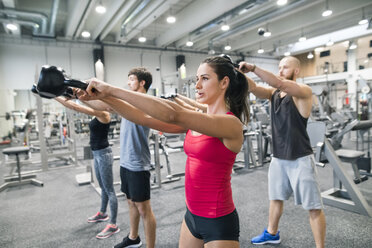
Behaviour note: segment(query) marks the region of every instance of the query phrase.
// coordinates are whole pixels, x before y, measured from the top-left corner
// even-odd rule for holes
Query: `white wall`
[[[76,78],[77,79],[82,79],[91,77],[94,74],[92,49],[88,48],[74,47],[76,48],[32,45],[24,45],[0,44],[0,89],[30,89],[33,83],[37,81],[41,67],[46,64],[59,66],[65,69],[68,75]]]

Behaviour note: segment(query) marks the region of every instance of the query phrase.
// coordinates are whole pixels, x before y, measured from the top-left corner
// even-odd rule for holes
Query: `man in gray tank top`
[[[270,202],[268,227],[258,236],[251,239],[252,244],[264,244],[268,243],[277,244],[281,242],[279,234],[279,221],[283,211],[283,202],[293,194],[296,205],[301,205],[304,209],[309,211],[309,219],[313,235],[317,248],[323,248],[325,243],[326,223],[320,191],[317,181],[316,174],[316,169],[311,159],[312,154],[312,150],[306,128],[308,119],[310,115],[312,107],[312,91],[310,87],[304,84],[295,82],[300,70],[300,63],[298,59],[294,57],[288,56],[281,60],[279,66],[279,77],[255,65],[244,62],[240,62],[240,68],[244,73],[253,72],[272,87],[264,87],[257,85],[254,81],[247,77],[249,84],[249,91],[259,98],[269,99],[271,102],[271,119],[273,147],[273,157],[270,165],[268,178],[269,184],[269,196]]]

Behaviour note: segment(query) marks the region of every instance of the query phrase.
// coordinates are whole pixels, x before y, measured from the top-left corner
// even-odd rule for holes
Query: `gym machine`
[[[312,116],[315,120],[320,121],[331,121],[330,117],[329,116],[331,113],[333,109],[330,105],[328,99],[328,90],[326,86],[317,85],[312,87],[311,86],[313,95],[316,99],[317,105],[313,107]]]
[[[321,193],[324,204],[367,216],[372,217],[372,210],[358,188],[353,180],[349,176],[347,171],[342,164],[342,162],[333,147],[329,139],[325,137],[326,130],[326,126],[324,122],[309,122],[307,128],[311,144],[316,149],[315,154],[315,164],[317,165],[324,166],[323,162],[327,162],[332,166],[333,172],[333,187]],[[351,152],[347,155],[344,149],[343,155],[351,159],[359,157],[362,154]]]
[[[161,188],[161,171],[160,173],[161,167],[160,163],[159,146],[159,135],[158,131],[154,131],[151,135],[152,136],[151,139],[153,140],[154,144],[154,157],[155,169],[155,173],[153,185],[151,185],[151,187],[152,189]]]
[[[234,170],[243,169],[251,169],[261,167],[271,159],[270,155],[271,155],[268,151],[269,146],[272,147],[271,143],[272,143],[270,127],[270,122],[269,115],[266,113],[265,106],[266,103],[259,106],[257,105],[251,106],[252,119],[248,127],[244,128],[243,132],[244,138],[243,145],[244,161],[237,160],[234,166]],[[256,152],[253,145],[253,140],[257,141],[256,142]],[[240,167],[239,163],[244,163],[244,165]]]
[[[5,183],[0,186],[0,192],[4,190],[9,187],[14,186],[28,184],[30,183],[37,186],[43,186],[43,182],[40,181],[34,178],[37,176],[35,174],[31,174],[23,175],[21,172],[20,156],[21,154],[25,154],[27,156],[30,150],[30,148],[26,146],[21,146],[19,147],[12,147],[6,148],[3,150],[3,154],[7,156],[15,155],[16,159],[16,162],[18,177],[12,177],[11,175],[8,177],[4,178]]]
[[[364,148],[364,134],[367,133],[369,138],[369,130],[372,126],[372,121],[368,120],[361,121],[357,120],[354,120],[348,124],[336,134],[330,138],[330,142],[332,146],[336,151],[337,155],[339,155],[341,159],[352,163],[352,166],[355,173],[355,183],[359,183],[368,179],[368,176],[372,176],[371,171],[371,165],[370,148],[369,139],[368,142],[367,157],[365,157]],[[343,146],[341,144],[344,135],[351,131],[357,131],[357,137],[362,140],[362,151],[359,151],[359,144],[357,138],[357,144],[356,151],[349,152],[351,150],[339,149]],[[349,157],[345,157],[346,154]]]
[[[9,187],[27,184],[31,183],[31,184],[39,186],[43,186],[43,182],[36,179],[36,174],[33,173],[36,171],[29,171],[22,173],[21,155],[24,155],[25,159],[29,159],[30,147],[26,145],[22,144],[22,146],[15,146],[3,149],[2,152],[5,156],[4,161],[1,166],[3,166],[7,164],[8,157],[14,155],[16,160],[15,164],[10,162],[11,168],[9,174],[4,176],[4,183],[0,187],[0,192],[4,190]],[[26,138],[29,127],[29,119],[24,126],[24,134],[22,139],[23,141],[25,136]],[[14,177],[14,171],[16,167],[17,173]]]
[[[77,158],[75,136],[75,129],[73,125],[73,113],[70,109],[66,109],[67,129],[68,129],[69,137],[66,137],[66,145],[64,148],[68,150],[54,153],[49,153],[48,155],[47,148],[47,143],[45,135],[43,131],[44,129],[43,109],[42,102],[42,98],[35,94],[37,106],[37,121],[39,133],[39,141],[41,158],[42,170],[45,171],[49,169],[49,162],[51,158],[57,158],[65,160],[71,160],[77,166]]]
[[[180,180],[179,174],[174,176],[171,172],[171,168],[169,159],[169,155],[167,149],[165,148],[167,139],[165,135],[161,132],[160,132],[153,130],[152,133],[149,138],[151,142],[150,142],[149,146],[153,146],[154,154],[154,163],[155,161],[154,167],[155,171],[154,178],[154,183],[156,188],[162,187],[160,185],[164,183],[168,183],[178,181]],[[163,167],[160,164],[160,154],[159,149],[161,149],[162,153],[164,156],[166,163],[166,168],[167,172],[166,179],[162,180],[161,179],[160,169]]]

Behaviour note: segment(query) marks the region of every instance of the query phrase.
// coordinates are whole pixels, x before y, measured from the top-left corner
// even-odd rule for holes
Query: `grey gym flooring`
[[[79,167],[69,167],[38,173],[37,178],[45,183],[43,187],[27,185],[10,188],[0,193],[0,248],[25,247],[111,247],[122,240],[129,230],[128,209],[124,197],[119,197],[118,225],[122,231],[105,240],[97,240],[94,236],[104,228],[105,223],[87,223],[87,217],[94,214],[98,211],[100,202],[99,196],[91,185],[78,186],[75,176],[86,171],[86,165],[90,161],[81,161]],[[250,244],[250,238],[261,233],[267,224],[268,215],[267,176],[268,164],[262,167],[246,171],[242,170],[232,175],[232,183],[234,200],[240,217],[241,240],[241,247],[255,247]],[[161,189],[152,190],[152,205],[157,221],[157,234],[156,247],[167,248],[178,247],[179,229],[185,211],[183,177],[180,181],[162,185]],[[327,230],[326,247],[349,247],[361,248],[372,247],[372,218],[330,207],[325,205],[325,213],[327,221]],[[293,206],[293,197],[286,203],[280,226],[282,243],[275,247],[315,247],[306,211],[299,206]],[[328,190],[332,185],[332,171],[330,166],[318,169],[321,190]],[[170,153],[173,172],[178,172],[182,170],[186,158],[184,152]],[[358,186],[369,203],[372,207],[372,177]],[[119,164],[116,160],[114,172],[118,181]],[[145,244],[143,227],[141,222],[140,235]],[[165,166],[161,171],[164,179]],[[118,193],[120,185],[115,185]],[[164,165],[164,160],[161,154],[161,160]],[[241,159],[243,154],[238,154]]]

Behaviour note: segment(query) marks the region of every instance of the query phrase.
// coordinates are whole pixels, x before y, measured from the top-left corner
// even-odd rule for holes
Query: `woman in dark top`
[[[94,117],[89,124],[90,134],[90,147],[91,147],[94,159],[94,167],[97,180],[101,189],[101,205],[100,210],[93,216],[88,218],[88,222],[92,223],[106,221],[110,218],[106,213],[108,203],[109,203],[111,212],[110,224],[109,224],[95,237],[101,239],[107,238],[120,231],[120,230],[116,224],[117,212],[118,205],[116,196],[113,185],[113,174],[112,170],[113,160],[113,155],[108,140],[108,135],[110,123],[110,114],[105,111],[99,111],[89,107],[75,103],[75,102],[68,98],[58,97],[54,99],[56,100],[68,108]]]

